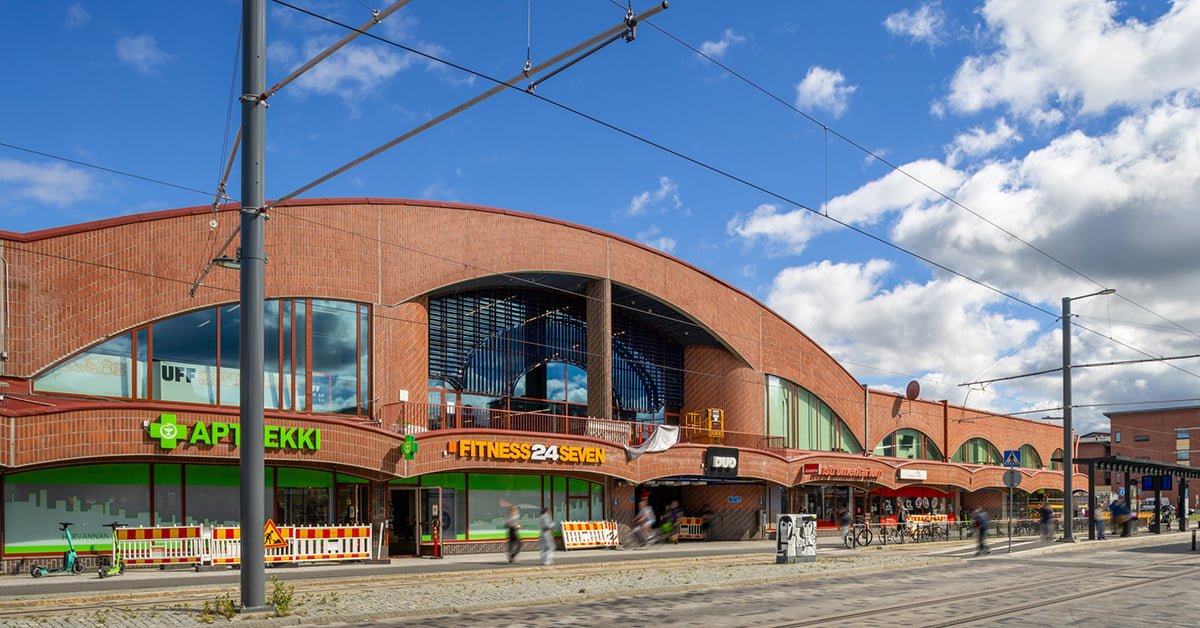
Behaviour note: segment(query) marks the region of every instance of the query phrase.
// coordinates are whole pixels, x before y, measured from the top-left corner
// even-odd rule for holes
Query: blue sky
[[[443,200],[504,208],[575,222],[643,242],[706,270],[760,299],[796,324],[868,385],[898,391],[917,378],[926,398],[1036,417],[1061,415],[1061,375],[1053,374],[967,388],[959,384],[1061,366],[1060,299],[1112,287],[1119,293],[1076,301],[1075,365],[1200,353],[1196,203],[1200,179],[1200,1],[992,0],[981,2],[760,2],[747,4],[678,0],[638,28],[634,42],[618,41],[539,85],[535,94],[508,90],[306,193],[305,197],[373,196]],[[44,0],[0,7],[5,91],[0,141],[0,229],[26,232],[128,214],[211,203],[240,118],[237,106],[240,2],[64,2]],[[534,66],[621,22],[627,6],[607,0],[414,1],[370,31],[385,41],[360,39],[272,97],[267,116],[267,198],[283,196],[433,118],[522,71],[528,53]],[[1106,429],[1102,411],[1198,403],[1199,360],[1075,369],[1076,429]],[[268,1],[268,85],[346,33],[339,26]],[[345,24],[360,25],[389,5],[363,0],[297,0],[296,6]],[[228,190],[239,191],[236,166]]]

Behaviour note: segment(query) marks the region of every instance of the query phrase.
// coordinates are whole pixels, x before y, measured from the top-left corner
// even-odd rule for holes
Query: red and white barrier
[[[151,528],[117,528],[116,533],[117,545],[123,561],[129,565],[199,564],[203,562],[207,547],[201,526],[175,526]]]
[[[620,544],[616,522],[611,521],[593,522],[565,521],[561,523],[564,548],[568,550],[573,549],[616,547]]]

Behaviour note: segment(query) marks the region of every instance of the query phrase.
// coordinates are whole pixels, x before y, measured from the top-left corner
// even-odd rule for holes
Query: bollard
[[[1192,533],[1191,551],[1196,551],[1197,537],[1197,530],[1193,530]]]

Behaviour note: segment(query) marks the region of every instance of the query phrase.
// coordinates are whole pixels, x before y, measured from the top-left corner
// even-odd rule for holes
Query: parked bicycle
[[[860,546],[869,546],[873,540],[874,535],[869,525],[865,523],[856,523],[852,525],[850,532],[845,538],[845,546],[849,549]]]

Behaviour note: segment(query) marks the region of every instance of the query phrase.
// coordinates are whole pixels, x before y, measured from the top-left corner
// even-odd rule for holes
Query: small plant
[[[267,603],[274,607],[276,616],[283,617],[289,615],[293,603],[295,592],[295,586],[285,584],[279,580],[278,576],[272,575],[271,580],[273,587]]]
[[[218,615],[230,620],[236,615],[237,611],[236,605],[230,598],[229,594],[225,593],[212,600],[205,601],[204,605],[200,612],[200,621],[207,623],[212,623]]]

